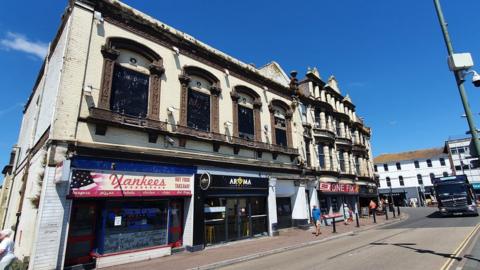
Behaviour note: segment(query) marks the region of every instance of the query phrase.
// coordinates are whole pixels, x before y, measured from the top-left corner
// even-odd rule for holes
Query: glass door
[[[169,244],[173,247],[177,247],[182,246],[183,224],[183,200],[171,200],[170,203],[170,213],[169,236]]]
[[[250,236],[251,229],[250,226],[250,205],[247,200],[246,198],[239,198],[238,201],[238,211],[239,231],[239,239],[246,238]]]
[[[227,201],[226,208],[227,211],[228,241],[232,241],[238,239],[239,235],[238,216],[239,209],[238,204],[238,199],[236,198],[228,198]]]
[[[205,220],[205,244],[209,245],[217,243],[225,242],[227,238],[226,236],[227,230],[226,207],[227,200],[224,198],[207,198],[204,206]]]
[[[88,263],[92,261],[90,254],[94,247],[95,236],[96,216],[97,208],[95,203],[89,202],[78,202],[74,201],[72,206],[70,218],[70,224],[67,242],[65,265],[68,266]]]

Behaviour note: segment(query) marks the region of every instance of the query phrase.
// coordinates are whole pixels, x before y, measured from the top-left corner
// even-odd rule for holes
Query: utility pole
[[[480,154],[480,143],[477,135],[477,131],[468,101],[463,84],[464,83],[463,74],[464,70],[455,70],[454,73],[455,78],[461,98],[467,120],[470,130],[472,138],[473,143],[476,151],[475,155],[477,158]],[[442,31],[444,39],[447,49],[449,57],[453,56],[454,52],[451,40],[448,31],[447,27],[447,23],[445,22],[441,6],[439,0],[434,0],[434,3],[439,21]]]

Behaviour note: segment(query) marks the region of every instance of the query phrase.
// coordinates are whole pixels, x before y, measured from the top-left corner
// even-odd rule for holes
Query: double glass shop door
[[[266,197],[252,197],[250,198],[207,198],[205,206],[205,241],[207,245],[223,242],[237,240],[259,235],[267,235]]]

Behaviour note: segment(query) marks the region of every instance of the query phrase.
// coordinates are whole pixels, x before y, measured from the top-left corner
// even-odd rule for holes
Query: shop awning
[[[344,184],[354,184],[353,180],[347,179],[341,179],[340,178],[339,183]]]
[[[320,182],[329,183],[337,183],[337,178],[333,177],[320,177],[319,180]]]

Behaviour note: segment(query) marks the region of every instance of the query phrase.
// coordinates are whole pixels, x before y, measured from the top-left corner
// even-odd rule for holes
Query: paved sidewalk
[[[171,270],[196,269],[211,269],[235,263],[285,251],[326,241],[347,235],[356,232],[374,228],[380,225],[387,223],[384,216],[379,216],[377,219],[377,224],[373,224],[373,219],[364,218],[360,219],[360,227],[357,228],[355,222],[345,226],[342,221],[336,224],[337,233],[332,233],[332,226],[322,227],[322,234],[317,237],[313,234],[314,229],[312,226],[309,230],[289,229],[280,231],[280,235],[275,237],[264,237],[245,240],[209,247],[204,250],[192,253],[188,252],[183,252],[169,256],[146,261],[127,264],[103,269],[117,269],[121,270],[134,269],[167,269]],[[388,223],[396,222],[405,219],[405,214],[400,218],[392,218],[390,213],[390,218]]]

